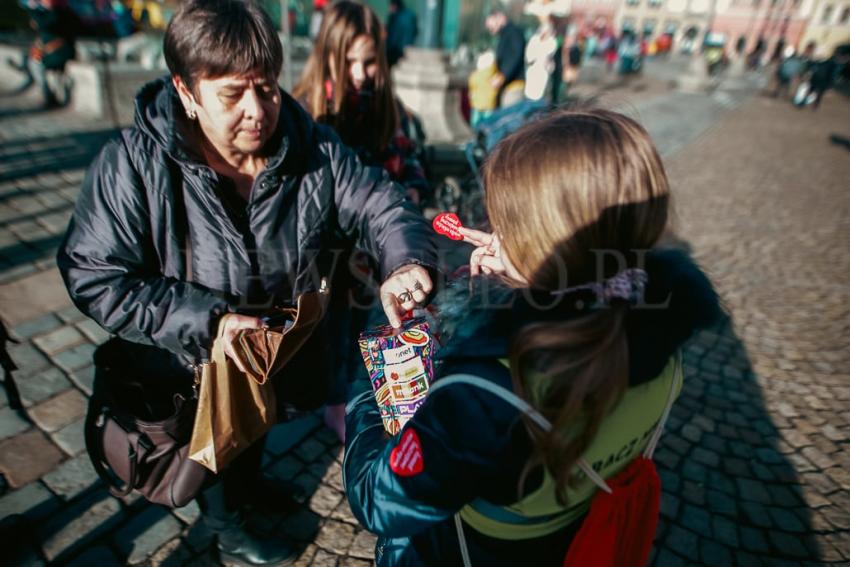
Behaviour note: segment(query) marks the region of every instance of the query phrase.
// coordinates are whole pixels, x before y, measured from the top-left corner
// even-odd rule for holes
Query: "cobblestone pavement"
[[[674,226],[677,237],[708,270],[727,305],[731,318],[718,328],[701,334],[686,351],[687,380],[658,453],[664,492],[657,564],[779,565],[850,562],[850,376],[847,369],[850,358],[850,285],[850,256],[845,245],[850,241],[849,155],[846,141],[850,136],[850,100],[833,92],[819,112],[801,111],[774,99],[754,97],[668,160],[678,215]]]
[[[729,307],[730,320],[695,339],[686,352],[687,381],[657,455],[664,488],[662,519],[652,560],[656,565],[788,565],[850,562],[850,383],[845,369],[848,356],[848,224],[850,161],[846,146],[830,143],[830,133],[850,139],[850,102],[831,92],[819,113],[799,112],[774,100],[746,97],[742,91],[687,96],[651,85],[627,103],[652,132],[664,152],[676,196],[675,242],[688,248],[710,272]],[[195,504],[173,512],[134,497],[119,499],[110,496],[93,471],[84,450],[80,426],[92,381],[91,352],[107,335],[70,306],[52,261],[88,160],[111,133],[109,126],[63,112],[34,113],[29,98],[0,98],[0,313],[21,343],[12,347],[25,411],[11,411],[0,389],[0,538],[5,542],[3,564],[52,564],[216,565],[217,559]],[[274,429],[266,448],[265,475],[298,484],[306,494],[296,512],[257,518],[257,527],[301,543],[300,565],[369,565],[375,538],[356,524],[343,497],[340,475],[341,448],[315,414]]]

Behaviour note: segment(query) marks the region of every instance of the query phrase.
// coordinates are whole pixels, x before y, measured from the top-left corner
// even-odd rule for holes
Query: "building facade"
[[[615,21],[618,29],[631,31],[648,39],[653,39],[667,33],[672,37],[674,49],[678,51],[689,51],[701,41],[709,26],[713,0],[622,0]]]
[[[810,13],[813,0],[717,0],[718,8],[711,30],[727,38],[727,44],[748,53],[760,46],[768,58],[781,51],[785,45],[800,46]]]
[[[812,0],[810,17],[801,39],[800,47],[802,48],[810,42],[815,42],[815,53],[817,57],[828,57],[838,45],[850,43],[850,0]]]

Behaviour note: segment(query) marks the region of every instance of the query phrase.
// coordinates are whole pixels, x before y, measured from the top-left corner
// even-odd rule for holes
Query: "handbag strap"
[[[553,425],[543,415],[526,401],[510,390],[493,382],[480,377],[468,374],[456,374],[437,381],[430,387],[429,396],[433,396],[436,391],[454,384],[463,383],[487,391],[514,406],[545,431],[552,431]],[[664,410],[645,450],[643,456],[651,459],[670,413],[675,397],[676,388],[680,383],[679,376],[683,378],[681,356],[680,352],[676,354],[674,371]],[[605,492],[612,493],[612,490],[601,476],[592,467],[583,457],[577,461],[577,465],[592,482]],[[472,567],[461,518],[459,512],[454,514],[454,520],[464,567]]]
[[[89,403],[94,403],[97,411],[89,411],[84,424],[84,439],[91,463],[96,473],[108,486],[111,494],[117,497],[123,497],[129,495],[139,484],[137,465],[139,461],[143,461],[154,448],[144,434],[133,428],[125,426],[119,418],[111,413],[109,409],[100,398],[95,398]],[[112,421],[126,433],[128,444],[128,477],[124,486],[119,488],[114,479],[116,475],[110,475],[105,466],[105,452],[103,446],[108,419]]]

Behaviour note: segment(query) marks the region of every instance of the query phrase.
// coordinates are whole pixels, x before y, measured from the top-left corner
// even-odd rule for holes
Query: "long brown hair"
[[[667,223],[669,188],[663,165],[645,130],[632,119],[608,110],[581,111],[559,111],[521,128],[498,145],[484,166],[487,208],[494,229],[501,237],[503,252],[534,289],[553,291],[610,277],[625,267],[638,267],[642,252],[656,245]],[[628,386],[629,354],[625,331],[627,304],[615,302],[605,308],[593,309],[579,316],[555,323],[535,323],[520,330],[511,345],[511,370],[516,391],[531,402],[555,427],[548,433],[528,423],[537,449],[525,472],[542,462],[556,481],[559,500],[564,501],[574,465],[593,440],[605,415],[612,410]],[[527,380],[531,372],[541,374],[545,385],[541,392]]]
[[[306,105],[307,109],[316,120],[331,125],[347,145],[364,146],[375,153],[386,148],[398,127],[399,122],[385,50],[383,27],[375,14],[368,6],[347,0],[341,0],[324,9],[321,27],[315,45],[299,82],[293,90],[294,97]],[[374,83],[374,93],[368,106],[368,117],[350,116],[350,110],[345,104],[350,82],[346,55],[359,36],[368,37],[374,42],[377,60],[377,71]],[[330,80],[333,85],[333,93],[329,100],[325,85]],[[336,80],[332,81],[331,64],[336,71]]]

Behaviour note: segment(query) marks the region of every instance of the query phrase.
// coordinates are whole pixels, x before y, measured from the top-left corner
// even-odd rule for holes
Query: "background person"
[[[394,66],[404,55],[405,48],[414,44],[418,36],[418,24],[415,12],[407,8],[402,0],[390,0],[386,32],[386,46],[387,60],[390,67]]]
[[[471,112],[470,125],[474,128],[484,119],[490,116],[497,107],[498,101],[498,90],[494,85],[494,79],[498,73],[493,52],[488,50],[480,54],[476,61],[476,70],[471,73],[468,82],[468,86]]]
[[[137,96],[135,125],[107,144],[90,167],[57,260],[74,305],[119,339],[128,359],[141,359],[176,390],[192,386],[191,363],[207,358],[221,318],[227,354],[234,359],[231,344],[241,330],[263,327],[258,315],[274,305],[291,304],[301,293],[318,290],[321,278],[333,272],[336,238],[351,239],[378,260],[382,304],[391,323],[398,327],[402,313],[424,300],[432,284],[426,267],[436,265],[431,229],[401,190],[379,169],[365,167],[329,127],[316,124],[297,102],[277,86],[282,60],[281,42],[269,19],[257,5],[239,0],[188,0],[182,4],[165,31],[164,52],[171,76],[146,85]],[[245,528],[245,505],[272,499],[274,487],[261,485],[259,478],[263,439],[241,454],[198,499],[206,525],[215,533],[221,558],[229,563],[257,565],[280,564],[293,560],[294,550],[285,542],[258,536]],[[330,378],[328,331],[320,326],[274,382],[282,416],[290,404],[309,409],[324,403]],[[191,258],[191,282],[184,265]]]
[[[850,53],[837,48],[829,58],[816,62],[811,66],[809,80],[813,97],[811,104],[814,110],[818,109],[825,92],[833,86],[843,68],[850,60]]]
[[[30,24],[36,33],[36,38],[29,51],[29,70],[42,92],[45,107],[50,108],[61,106],[69,102],[71,84],[65,73],[66,63],[75,57],[75,36],[80,25],[79,20],[76,15],[63,0],[29,0],[24,6],[30,18]]]
[[[490,34],[497,38],[497,43],[495,51],[497,68],[499,73],[493,80],[493,86],[499,90],[499,107],[505,107],[519,102],[524,98],[523,89],[525,40],[521,29],[509,20],[503,8],[494,8],[486,18],[485,25]]]
[[[682,253],[654,248],[667,226],[669,189],[662,163],[645,130],[629,118],[609,111],[557,112],[532,122],[500,142],[484,166],[488,214],[494,234],[464,229],[465,240],[478,246],[470,259],[473,274],[483,272],[501,277],[466,281],[435,301],[441,317],[441,369],[435,383],[459,373],[478,377],[494,388],[513,390],[556,426],[550,434],[528,424],[519,410],[490,392],[459,383],[432,392],[398,436],[387,439],[368,383],[349,404],[347,445],[343,479],[353,513],[368,530],[379,535],[376,553],[377,565],[462,565],[454,514],[459,512],[472,565],[560,565],[597,489],[587,477],[576,476],[578,458],[583,456],[604,479],[619,473],[642,452],[668,404],[681,388],[681,369],[675,361],[679,349],[695,330],[712,323],[719,312],[718,299],[705,275]]]
[[[558,64],[555,57],[560,58],[560,49],[559,38],[554,23],[554,19],[546,5],[531,4],[536,7],[536,14],[539,20],[539,27],[531,37],[525,47],[525,98],[537,101],[542,100],[547,97],[551,100],[552,91],[554,87],[552,78]]]

